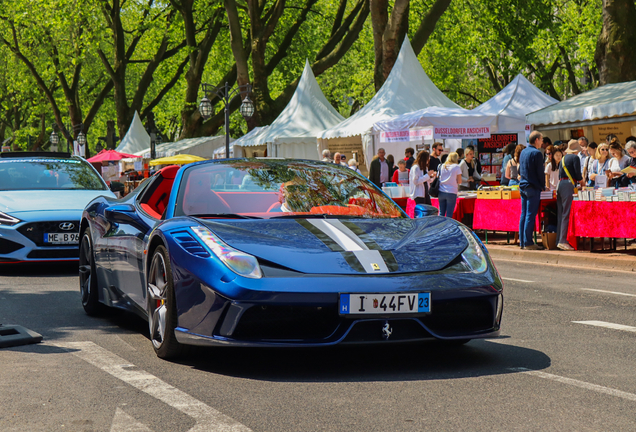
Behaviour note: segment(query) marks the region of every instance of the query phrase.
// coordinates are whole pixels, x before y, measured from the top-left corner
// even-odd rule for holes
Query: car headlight
[[[17,218],[11,216],[5,213],[1,212],[0,213],[0,225],[6,225],[11,226],[21,222],[21,220]]]
[[[459,226],[468,241],[469,245],[462,254],[462,257],[473,273],[482,273],[486,271],[488,266],[487,260],[483,248],[473,232],[464,226],[460,225]]]
[[[484,250],[475,235],[469,229],[462,225],[458,225],[459,228],[465,236],[468,242],[468,247],[461,253],[461,262],[455,264],[442,270],[443,273],[484,273],[488,267],[488,262]]]
[[[262,277],[262,272],[257,259],[253,256],[237,250],[228,245],[206,228],[198,227],[191,227],[192,230],[215,255],[231,270],[235,273],[244,277],[257,279]]]

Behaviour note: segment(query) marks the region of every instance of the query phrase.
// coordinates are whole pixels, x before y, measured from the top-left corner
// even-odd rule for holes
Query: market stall
[[[433,83],[423,69],[413,50],[407,36],[403,42],[400,52],[392,69],[384,84],[371,100],[359,111],[339,124],[322,132],[318,141],[319,147],[319,153],[324,149],[328,149],[333,153],[337,152],[344,153],[348,158],[355,154],[358,158],[360,170],[366,171],[380,144],[375,142],[373,130],[373,125],[381,121],[388,120],[396,116],[429,107],[437,107],[458,108],[460,107],[443,94]],[[402,157],[403,151],[395,156]]]
[[[275,120],[266,128],[255,134],[241,139],[240,146],[244,149],[251,147],[267,146],[267,156],[318,160],[322,157],[318,154],[317,138],[323,130],[330,128],[342,122],[344,119],[326,99],[316,80],[308,61],[307,61],[293,96],[287,105]]]
[[[636,191],[630,191],[624,190],[612,195],[612,201],[587,201],[577,200],[573,201],[570,213],[568,236],[568,241],[573,248],[578,249],[577,238],[592,238],[632,239],[636,237]],[[623,200],[614,202],[614,197]]]
[[[462,196],[458,196],[455,208],[453,214],[453,219],[463,222],[466,215],[474,215],[476,198],[473,193]],[[406,201],[406,205],[405,209],[408,216],[412,218],[414,217],[415,201],[409,198]],[[438,198],[431,197],[431,205],[439,209],[439,203]]]
[[[527,116],[526,121],[533,129],[538,130],[553,140],[564,140],[575,139],[581,136],[587,137],[589,141],[603,142],[608,134],[615,134],[621,143],[625,143],[628,136],[636,136],[636,81],[608,84],[575,96],[551,106],[532,113]]]
[[[113,150],[103,150],[87,160],[90,163],[96,168],[108,185],[112,181],[119,181],[124,183],[128,180],[126,172],[125,165],[121,162],[124,160],[131,160],[141,162],[141,158],[137,156]]]

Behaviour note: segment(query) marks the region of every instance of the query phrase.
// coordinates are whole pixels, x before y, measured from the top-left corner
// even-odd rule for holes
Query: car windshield
[[[6,191],[13,190],[105,190],[106,186],[92,168],[85,162],[79,159],[35,158],[9,158],[0,160],[0,190]]]
[[[271,159],[245,159],[193,165],[185,169],[180,185],[174,216],[188,215],[200,217],[273,218],[316,217],[397,218],[406,217],[399,207],[381,192],[368,180],[346,167],[320,162]]]

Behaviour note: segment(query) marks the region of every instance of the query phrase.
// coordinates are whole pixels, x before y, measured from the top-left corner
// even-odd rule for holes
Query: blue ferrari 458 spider
[[[97,196],[105,195],[115,199],[115,196],[94,168],[85,160],[66,153],[38,152],[0,152],[0,264],[10,264],[49,261],[78,261],[79,227],[82,213],[87,204]]]
[[[80,288],[83,307],[88,314],[98,314],[112,307],[133,311],[149,321],[150,338],[159,358],[170,358],[181,354],[185,345],[288,346],[323,346],[341,343],[381,343],[434,340],[462,343],[475,338],[495,337],[499,335],[503,304],[502,283],[481,241],[467,228],[454,220],[434,215],[411,219],[379,189],[349,168],[323,162],[264,158],[217,160],[163,168],[124,199],[96,198],[85,208],[80,227]]]

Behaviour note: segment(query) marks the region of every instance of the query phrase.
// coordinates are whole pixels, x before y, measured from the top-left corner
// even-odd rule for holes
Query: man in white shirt
[[[580,159],[581,163],[581,172],[582,172],[588,157],[589,157],[587,147],[588,149],[588,139],[584,136],[578,138],[578,142],[581,148],[581,150],[578,155]]]

